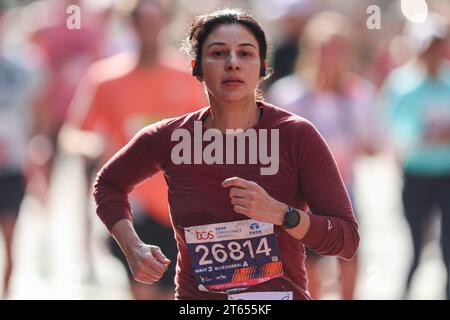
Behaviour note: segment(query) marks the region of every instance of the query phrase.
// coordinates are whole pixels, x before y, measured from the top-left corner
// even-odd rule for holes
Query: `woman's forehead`
[[[205,45],[208,46],[214,43],[219,43],[227,45],[247,43],[252,44],[257,48],[258,47],[258,43],[255,37],[251,31],[246,27],[240,24],[235,23],[233,24],[223,24],[216,27],[206,38]]]

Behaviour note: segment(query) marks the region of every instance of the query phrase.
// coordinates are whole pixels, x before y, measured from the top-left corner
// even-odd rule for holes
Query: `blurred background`
[[[0,0],[0,235],[0,299],[170,299],[173,291],[172,272],[157,286],[144,286],[132,281],[123,257],[96,215],[91,190],[93,179],[100,166],[141,128],[160,119],[183,114],[205,106],[207,102],[202,86],[190,75],[190,58],[181,51],[191,19],[196,15],[227,6],[242,8],[253,14],[265,29],[270,45],[270,64],[272,75],[261,85],[266,101],[305,117],[314,123],[330,145],[350,194],[360,227],[361,243],[356,260],[348,262],[308,252],[307,267],[312,297],[319,299],[449,299],[450,225],[450,55],[449,37],[450,2],[446,0],[251,0],[232,1],[212,0],[135,1],[126,0],[42,0],[38,1]],[[166,187],[160,175],[151,182],[140,186],[131,196],[137,232],[148,242],[159,246],[170,256],[176,252],[167,211]]]

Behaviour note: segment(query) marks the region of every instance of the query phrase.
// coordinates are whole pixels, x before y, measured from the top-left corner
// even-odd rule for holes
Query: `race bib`
[[[274,224],[258,222],[251,219],[224,223],[196,226],[185,228],[185,235],[194,273],[197,280],[198,290],[227,293],[233,293],[246,290],[250,287],[263,283],[275,278],[283,276],[283,271],[278,244],[274,231]]]

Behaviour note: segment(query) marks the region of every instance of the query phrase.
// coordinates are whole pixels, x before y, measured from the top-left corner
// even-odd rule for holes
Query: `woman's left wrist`
[[[273,224],[276,225],[280,226],[283,225],[284,221],[284,217],[289,208],[288,205],[285,204],[281,202],[278,202],[274,211],[274,219]]]

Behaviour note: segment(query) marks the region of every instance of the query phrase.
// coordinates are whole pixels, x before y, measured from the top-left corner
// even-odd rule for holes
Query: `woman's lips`
[[[245,83],[241,80],[237,78],[229,78],[225,80],[224,79],[223,84],[227,87],[238,87],[244,84]]]

